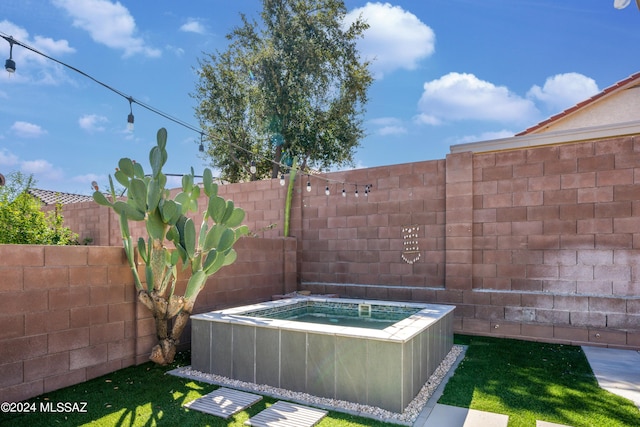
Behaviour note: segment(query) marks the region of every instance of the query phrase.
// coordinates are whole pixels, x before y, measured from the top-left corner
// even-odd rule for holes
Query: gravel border
[[[271,397],[314,406],[319,408],[336,411],[387,422],[410,426],[414,423],[433,394],[465,348],[459,345],[454,345],[450,351],[419,392],[402,413],[396,413],[376,407],[339,400],[315,396],[305,393],[294,392],[280,388],[235,380],[217,375],[204,373],[193,369],[189,366],[177,368],[167,372],[167,374],[222,386],[226,386],[245,391],[254,392]]]

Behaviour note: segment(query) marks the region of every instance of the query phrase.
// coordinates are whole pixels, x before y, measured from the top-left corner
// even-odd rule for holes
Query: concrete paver
[[[571,427],[561,424],[554,423],[536,420],[536,427]]]
[[[595,376],[600,386],[604,389],[633,401],[640,409],[640,352],[632,350],[625,350],[587,346],[583,346],[582,348],[591,366]]]
[[[488,426],[497,427],[507,427],[509,417],[505,415],[446,405],[436,404],[429,417],[423,427],[484,427]]]

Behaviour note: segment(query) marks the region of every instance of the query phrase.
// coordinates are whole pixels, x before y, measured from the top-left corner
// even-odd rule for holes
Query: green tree
[[[203,219],[197,236],[194,221],[185,215],[189,212],[197,212],[201,188],[194,181],[194,173],[184,175],[182,181],[182,191],[171,200],[169,191],[165,189],[167,178],[161,171],[168,158],[166,150],[167,132],[163,127],[157,134],[157,145],[152,148],[149,155],[152,173],[146,176],[141,165],[128,158],[121,158],[115,175],[116,181],[126,189],[127,201],[119,200],[110,175],[110,201],[102,192],[94,191],[93,198],[97,203],[111,208],[120,216],[120,227],[124,248],[133,276],[139,299],[151,312],[155,320],[158,343],[152,350],[150,359],[161,366],[174,361],[176,346],[191,314],[197,297],[206,284],[208,278],[221,268],[234,262],[237,255],[233,247],[237,240],[249,231],[247,227],[241,225],[246,212],[216,194],[218,189],[208,168],[204,171],[202,188],[207,198],[207,204],[203,211]],[[174,294],[179,264],[191,272],[183,296]],[[144,221],[148,235],[147,239],[140,237],[135,246],[129,228],[129,221]],[[145,282],[141,280],[135,258],[136,250],[144,264]]]
[[[242,24],[226,36],[231,41],[226,51],[208,55],[199,62],[199,81],[193,96],[199,103],[196,110],[206,141],[206,155],[213,166],[220,169],[223,178],[233,182],[279,176],[281,164],[290,165],[295,157],[302,171],[310,167],[326,169],[333,165],[352,164],[355,150],[364,134],[362,119],[367,98],[367,91],[372,81],[367,62],[360,59],[355,43],[369,26],[359,19],[349,26],[344,23],[346,8],[342,0],[263,0],[260,24],[241,14]]]
[[[29,194],[29,190],[35,184],[32,176],[25,177],[21,172],[13,172],[8,177],[6,186],[0,187],[0,244],[30,244],[53,245],[64,245],[77,244],[77,235],[63,225],[63,218],[61,214],[61,205],[57,204],[54,211],[45,214],[41,209],[41,201]]]

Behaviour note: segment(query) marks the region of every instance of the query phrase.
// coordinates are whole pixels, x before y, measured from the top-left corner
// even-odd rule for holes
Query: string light
[[[16,67],[15,61],[12,58],[12,51],[14,42],[13,37],[8,37],[10,38],[4,38],[9,42],[10,48],[10,54],[9,58],[5,62],[5,68],[7,72],[11,74],[15,73]]]
[[[360,196],[359,195],[357,186],[356,184],[355,192],[355,196],[356,198]]]
[[[18,45],[39,55],[65,67],[87,78],[120,96],[126,99],[130,105],[130,112],[127,117],[127,129],[133,132],[134,124],[134,118],[132,107],[134,103],[170,121],[200,134],[199,152],[205,152],[204,141],[205,132],[201,129],[190,124],[180,119],[170,115],[152,106],[134,98],[115,88],[99,80],[77,68],[61,61],[46,54],[15,39],[11,36],[0,32],[0,37],[6,40],[10,46],[10,57],[5,62],[5,69],[10,73],[14,73],[17,68],[12,56],[13,45]],[[263,157],[253,153],[247,149],[231,142],[209,136],[210,140],[215,140],[228,145],[236,149],[257,157]],[[323,180],[328,183],[333,182],[340,183],[343,185],[342,194],[346,198],[345,184],[353,185],[357,185],[314,175],[314,178]],[[268,158],[264,159],[278,166],[282,169],[290,168],[290,166]],[[249,169],[253,175],[257,172],[255,160],[252,160]],[[285,177],[283,172],[280,177],[280,184],[285,185]],[[307,191],[311,192],[311,184],[308,177],[307,187]],[[365,196],[367,196],[371,186],[369,185],[365,187]],[[330,195],[329,185],[327,185],[325,191],[325,195]]]
[[[132,112],[132,106],[133,100],[130,96],[128,99],[129,100],[130,108],[130,112],[127,119],[127,129],[129,132],[133,132],[134,128],[134,116]]]
[[[199,152],[203,152],[205,151],[204,146],[203,140],[204,134],[202,131],[200,134],[200,141],[199,148]]]

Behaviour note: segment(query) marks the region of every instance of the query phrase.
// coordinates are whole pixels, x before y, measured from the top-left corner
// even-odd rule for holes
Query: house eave
[[[579,142],[583,141],[640,134],[640,121],[634,121],[632,122],[620,123],[575,129],[549,132],[538,134],[532,134],[499,139],[452,145],[450,148],[451,153],[471,152],[476,153],[510,150],[531,147]]]

